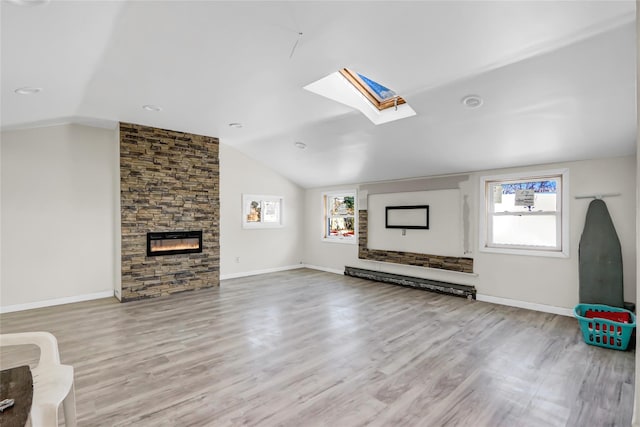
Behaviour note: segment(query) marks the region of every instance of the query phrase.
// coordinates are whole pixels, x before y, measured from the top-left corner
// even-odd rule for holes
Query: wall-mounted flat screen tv
[[[385,214],[385,228],[410,229],[429,229],[429,205],[416,205],[412,206],[387,206]]]

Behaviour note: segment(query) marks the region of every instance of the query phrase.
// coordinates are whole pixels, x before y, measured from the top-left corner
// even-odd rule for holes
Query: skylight
[[[361,74],[345,68],[338,71],[346,79],[361,93],[379,110],[383,110],[392,107],[405,103],[406,101],[397,95],[396,92],[369,78]]]
[[[376,125],[412,116],[416,114],[415,112],[404,99],[397,95],[395,91],[361,74],[346,68],[344,68],[304,87],[304,89],[354,108],[360,111]]]

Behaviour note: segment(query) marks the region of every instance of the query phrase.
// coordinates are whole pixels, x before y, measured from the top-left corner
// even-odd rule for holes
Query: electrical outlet
[[[240,257],[236,257],[235,260],[236,263],[240,263]]]

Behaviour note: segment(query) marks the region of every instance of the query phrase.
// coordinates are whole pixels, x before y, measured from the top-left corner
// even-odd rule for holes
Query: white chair
[[[48,426],[58,426],[58,407],[63,403],[65,422],[65,426],[72,427],[77,426],[76,417],[74,380],[74,371],[72,366],[60,364],[57,340],[53,335],[47,332],[26,332],[24,333],[0,334],[0,346],[35,345],[40,348],[40,358],[37,366],[31,369],[33,380],[33,394],[32,405],[29,418],[33,427]]]

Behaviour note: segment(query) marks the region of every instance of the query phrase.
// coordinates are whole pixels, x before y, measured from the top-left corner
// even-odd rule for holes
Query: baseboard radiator
[[[472,299],[476,299],[476,290],[474,286],[458,284],[427,279],[401,275],[382,272],[352,267],[346,266],[344,273],[345,275],[355,277],[403,286],[415,288]]]

